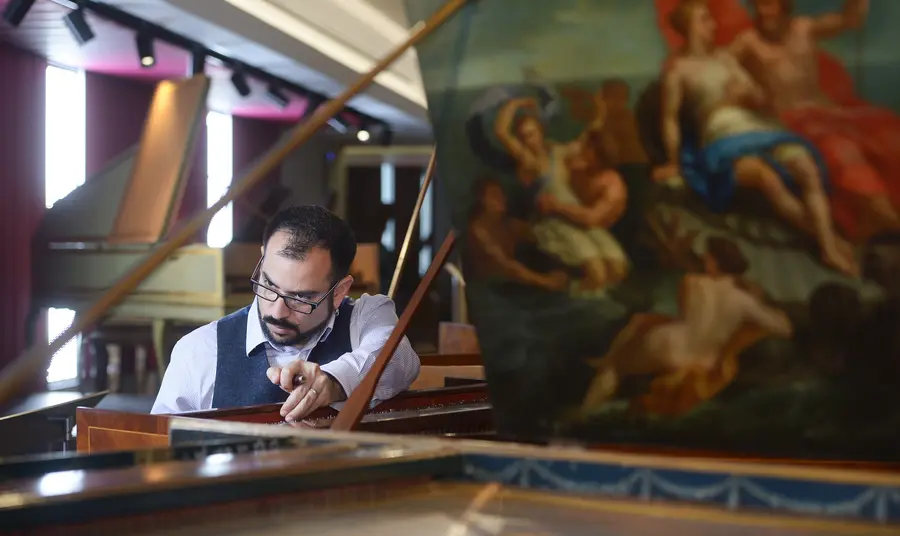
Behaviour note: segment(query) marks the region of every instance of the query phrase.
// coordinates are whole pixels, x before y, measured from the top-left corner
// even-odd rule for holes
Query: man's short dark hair
[[[332,283],[346,276],[356,255],[357,246],[355,236],[347,223],[335,214],[323,207],[314,205],[301,205],[288,207],[278,212],[269,222],[264,230],[263,243],[267,248],[269,240],[275,233],[282,231],[288,234],[288,241],[284,248],[276,253],[290,259],[303,260],[311,249],[316,247],[329,251],[332,263]]]

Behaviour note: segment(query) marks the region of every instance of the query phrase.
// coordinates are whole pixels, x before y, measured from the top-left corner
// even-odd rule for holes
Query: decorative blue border
[[[764,477],[628,466],[602,463],[565,461],[504,456],[465,454],[463,458],[463,479],[480,482],[496,482],[529,489],[637,499],[645,501],[653,500],[698,502],[724,507],[730,510],[765,511],[821,517],[829,517],[887,524],[900,523],[900,487],[838,483],[777,477]]]

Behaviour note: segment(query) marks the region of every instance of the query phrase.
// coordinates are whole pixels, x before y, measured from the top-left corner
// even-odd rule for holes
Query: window
[[[47,371],[47,383],[64,382],[74,380],[78,377],[78,357],[81,340],[80,333],[63,346],[52,358]],[[49,308],[47,324],[48,332],[48,343],[50,343],[71,326],[75,316],[75,311],[68,309]]]
[[[427,244],[421,246],[419,253],[418,265],[419,269],[419,273],[420,277],[423,277],[427,271],[432,261],[432,255],[431,246]]]
[[[382,162],[380,173],[380,181],[381,203],[385,205],[392,205],[395,200],[395,169],[392,163],[388,162]]]
[[[393,164],[389,162],[382,162],[380,172],[380,191],[381,203],[386,206],[393,205],[395,201],[395,169]],[[381,240],[382,246],[388,251],[393,252],[395,248],[395,228],[396,224],[394,219],[391,218],[386,221]]]
[[[433,192],[434,188],[433,183],[428,189],[425,194],[421,208],[419,218],[419,222],[420,240],[427,241],[431,239],[433,220],[432,212],[433,206]],[[426,175],[423,173],[420,179],[420,188],[423,187]]]
[[[395,221],[392,217],[386,221],[385,228],[382,235],[381,239],[381,243],[384,248],[388,251],[393,252],[395,248]]]
[[[433,196],[434,185],[432,184],[425,193],[419,216],[419,231],[420,239],[423,244],[420,250],[418,262],[420,276],[424,276],[432,260],[431,241],[433,218],[432,220]],[[420,189],[424,184],[426,175],[424,172],[420,178]]]
[[[233,125],[232,116],[215,112],[209,112],[206,119],[207,131],[207,207],[211,207],[225,194],[231,185],[233,173]],[[214,215],[210,223],[207,233],[207,243],[209,247],[223,248],[231,242],[233,235],[233,203],[229,203]]]
[[[45,206],[49,208],[85,182],[86,154],[86,107],[84,73],[51,65],[46,68],[45,124]],[[47,380],[50,384],[75,380],[78,376],[78,357],[81,338],[77,335],[53,356],[47,371]],[[48,342],[52,342],[70,326],[75,316],[75,310],[50,308],[48,312]]]

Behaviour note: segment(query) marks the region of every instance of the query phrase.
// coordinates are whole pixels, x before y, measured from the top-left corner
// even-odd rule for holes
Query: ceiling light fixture
[[[68,13],[64,18],[64,21],[79,45],[83,45],[95,37],[94,33],[87,22],[84,10],[80,7]]]
[[[140,64],[147,69],[158,62],[154,52],[154,43],[159,41],[184,50],[192,55],[186,73],[191,76],[205,72],[207,63],[217,64],[232,68],[231,82],[239,94],[247,98],[252,92],[248,78],[253,78],[268,85],[267,97],[282,109],[290,104],[292,93],[307,100],[307,104],[303,113],[305,118],[314,113],[329,97],[314,92],[260,69],[207,47],[199,42],[154,23],[147,21],[108,3],[91,0],[52,0],[57,3],[75,9],[64,18],[79,43],[86,42],[94,37],[85,17],[86,12],[137,32],[136,40]],[[364,124],[370,139],[378,135],[379,127],[387,128],[386,123],[348,107],[339,115],[344,116],[328,123],[341,133],[355,132]],[[9,0],[2,15],[10,24],[18,25],[34,3],[34,0]]]
[[[154,42],[152,37],[147,31],[139,30],[136,36],[136,41],[138,54],[141,66],[147,68],[154,66],[156,62],[154,50]]]
[[[231,81],[236,90],[241,96],[246,97],[250,95],[251,89],[242,68],[240,66],[236,66],[231,77]]]
[[[35,0],[10,0],[4,8],[2,16],[7,23],[15,27],[19,26],[33,5]]]
[[[274,103],[281,108],[287,107],[290,102],[289,97],[284,94],[279,88],[278,86],[273,83],[269,87],[267,93],[267,97]]]

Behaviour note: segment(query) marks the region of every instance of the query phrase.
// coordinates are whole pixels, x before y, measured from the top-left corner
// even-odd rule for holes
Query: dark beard
[[[301,346],[306,344],[315,337],[321,334],[334,312],[334,305],[332,300],[326,300],[328,305],[322,304],[327,307],[328,312],[317,326],[302,332],[298,326],[284,319],[277,319],[271,316],[263,317],[261,311],[259,313],[259,320],[260,326],[265,337],[271,344],[281,346]],[[294,331],[294,335],[288,337],[282,340],[278,340],[272,333],[269,328],[269,324],[286,329]]]

